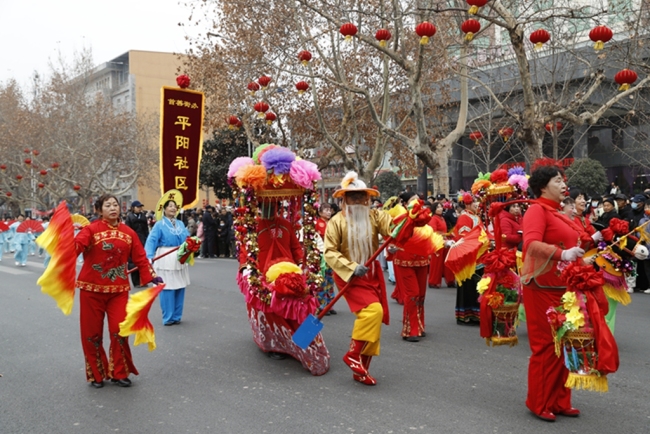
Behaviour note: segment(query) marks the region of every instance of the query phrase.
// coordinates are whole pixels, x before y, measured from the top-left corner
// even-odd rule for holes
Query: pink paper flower
[[[313,188],[313,182],[321,179],[321,176],[316,164],[305,160],[296,160],[291,163],[290,174],[291,179],[298,185],[309,190]]]
[[[234,159],[230,165],[229,168],[227,176],[229,178],[235,177],[235,175],[238,169],[244,166],[250,165],[254,165],[253,159],[249,157],[239,157],[235,159]]]

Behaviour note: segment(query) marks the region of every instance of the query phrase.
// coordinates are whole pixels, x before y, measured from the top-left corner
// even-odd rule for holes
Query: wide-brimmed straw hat
[[[333,193],[333,197],[343,197],[346,193],[351,192],[365,192],[371,197],[379,197],[381,193],[377,190],[372,188],[368,188],[364,182],[358,178],[358,174],[352,171],[347,173],[344,177],[341,182],[341,188],[337,190]]]
[[[181,192],[175,189],[171,189],[164,193],[158,202],[156,208],[155,212],[155,216],[157,221],[161,220],[163,216],[164,210],[163,208],[165,203],[169,200],[173,200],[177,207],[177,215],[179,214],[181,209],[183,205],[183,196]]]

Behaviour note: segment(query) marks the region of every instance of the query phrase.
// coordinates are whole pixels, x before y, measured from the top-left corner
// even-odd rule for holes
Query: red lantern
[[[5,171],[7,168],[8,167],[4,164],[3,164],[1,165],[0,166],[0,170]]]
[[[418,36],[420,36],[420,45],[426,45],[429,43],[429,39],[435,35],[437,29],[434,25],[426,21],[419,24],[415,27],[415,31]]]
[[[352,37],[356,35],[358,30],[356,26],[354,24],[350,23],[344,23],[340,28],[340,33],[344,36],[346,41],[351,41]]]
[[[258,117],[260,118],[264,118],[264,113],[269,110],[269,106],[266,102],[260,101],[254,105],[254,109],[258,112]]]
[[[298,57],[299,61],[301,62],[303,66],[307,66],[309,62],[312,58],[312,56],[310,52],[306,50],[304,50],[299,52]]]
[[[28,166],[30,166],[32,162],[33,161],[29,158],[26,158],[24,161],[24,163]]]
[[[248,90],[249,90],[251,95],[255,95],[255,92],[259,90],[260,88],[259,84],[255,82],[250,82],[247,86]]]
[[[73,188],[74,191],[79,191],[81,188],[82,187],[78,185],[74,185]]]
[[[384,47],[387,45],[387,41],[391,39],[392,36],[390,32],[386,29],[381,29],[376,32],[375,37],[379,42],[380,47]]]
[[[39,172],[41,176],[46,176],[47,174],[47,170],[42,170]]]
[[[57,169],[60,167],[60,164],[56,162],[55,162],[51,164],[51,167],[56,170]]]
[[[559,121],[555,123],[555,125],[551,122],[547,122],[549,123],[545,124],[545,129],[550,133],[552,133],[554,129],[558,132],[562,130],[563,126],[563,124]]]
[[[504,141],[505,142],[507,142],[514,133],[514,132],[513,128],[507,127],[503,127],[505,128],[501,128],[498,132]]]
[[[535,49],[541,49],[545,43],[547,43],[550,39],[550,33],[544,29],[539,29],[533,32],[532,32],[529,38],[532,43],[535,44]]]
[[[465,39],[469,41],[473,40],[474,35],[480,31],[481,27],[480,22],[474,19],[469,19],[462,23],[461,28],[462,32],[466,34]]]
[[[590,39],[595,43],[594,48],[597,52],[604,48],[604,44],[613,38],[613,33],[611,29],[604,25],[600,25],[591,30],[589,34]]]
[[[19,174],[17,175],[16,176],[16,180],[20,181],[21,180],[23,179],[23,176]]]
[[[235,125],[237,129],[242,128],[243,124],[241,120],[238,120],[237,124]]]
[[[262,89],[266,89],[271,81],[272,81],[271,77],[270,77],[263,75],[258,79],[258,83],[262,86]]]
[[[238,129],[237,124],[241,122],[240,121],[238,117],[233,115],[231,115],[228,120],[228,128],[231,130]]]
[[[615,76],[615,80],[620,86],[618,91],[625,91],[629,89],[631,84],[632,84],[637,80],[638,76],[635,72],[631,70],[626,68],[618,72]]]
[[[267,125],[271,125],[277,118],[277,117],[273,112],[270,112],[266,113],[265,117]]]
[[[306,91],[309,89],[309,85],[308,83],[304,81],[297,82],[295,86],[299,93],[300,94],[304,93]]]
[[[12,193],[11,192],[7,192],[5,193],[7,197],[11,197],[12,195]]]
[[[45,187],[45,184],[43,183],[38,183],[37,186],[41,189]]]
[[[37,156],[41,153],[37,150],[33,150],[32,153],[34,156]]]
[[[476,145],[478,145],[480,140],[483,139],[483,134],[479,131],[475,131],[471,133],[470,132],[469,138],[474,141]]]
[[[190,86],[190,79],[188,75],[183,74],[177,77],[176,78],[177,85],[182,89],[185,89]]]
[[[467,0],[467,3],[471,6],[468,12],[471,16],[477,13],[481,7],[485,6],[487,4],[488,0]]]

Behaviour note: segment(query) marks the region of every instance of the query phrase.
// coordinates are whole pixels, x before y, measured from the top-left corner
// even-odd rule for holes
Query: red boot
[[[361,360],[361,352],[366,344],[366,341],[360,341],[352,339],[350,344],[350,348],[348,352],[343,356],[343,360],[351,369],[355,374],[360,376],[364,376],[368,375],[367,369],[364,366]]]
[[[364,376],[353,374],[353,379],[356,381],[366,385],[373,386],[377,384],[377,380],[368,373],[368,374]],[[364,367],[368,370],[372,356],[361,355],[361,360]]]

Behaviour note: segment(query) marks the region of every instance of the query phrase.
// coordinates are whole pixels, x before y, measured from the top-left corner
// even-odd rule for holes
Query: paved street
[[[51,298],[42,294],[35,282],[43,269],[40,259],[31,256],[26,268],[14,267],[12,257],[5,254],[0,269],[0,433],[159,433],[575,433],[650,433],[650,295],[634,294],[631,306],[619,307],[616,331],[621,361],[620,371],[609,377],[610,393],[602,394],[580,391],[574,393],[573,404],[583,412],[578,419],[559,417],[554,424],[535,419],[524,406],[529,349],[525,325],[519,328],[520,346],[487,348],[476,327],[456,326],[453,315],[455,289],[428,289],[426,304],[428,337],[416,344],[400,340],[401,307],[391,301],[392,324],[384,329],[381,357],[374,359],[371,371],[380,384],[373,388],[356,383],[341,359],[348,345],[353,318],[343,300],[337,305],[338,315],[325,317],[324,339],[333,359],[330,371],[322,377],[313,377],[294,360],[271,361],[253,343],[243,300],[235,283],[236,263],[229,259],[198,260],[191,270],[192,284],[188,289],[182,325],[162,328],[159,305],[154,305],[150,316],[156,328],[157,350],[148,353],[146,346],[133,347],[134,361],[140,372],[130,389],[107,385],[102,389],[93,389],[85,382],[84,365],[79,336],[79,314],[77,304],[70,317],[64,317]]]

